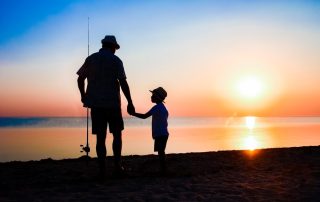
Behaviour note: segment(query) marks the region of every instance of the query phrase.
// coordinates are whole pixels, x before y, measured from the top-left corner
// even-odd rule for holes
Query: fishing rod
[[[89,144],[89,140],[88,138],[89,134],[88,130],[89,131],[88,127],[89,123],[89,108],[87,107],[86,125],[87,126],[86,129],[86,146],[82,145],[80,145],[81,149],[80,153],[81,152],[86,152],[86,156],[88,160],[90,149]],[[89,16],[88,18],[88,23],[87,28],[88,26],[88,31],[87,36],[88,34],[87,42],[88,46],[87,44],[87,53],[89,57]]]

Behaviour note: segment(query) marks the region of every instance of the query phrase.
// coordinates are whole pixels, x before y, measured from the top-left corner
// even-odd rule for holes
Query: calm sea
[[[320,145],[320,117],[220,117],[208,117],[204,118],[169,118],[169,127],[170,137],[166,148],[167,153],[181,153],[226,150],[252,150],[262,148],[289,147],[302,146]],[[80,144],[86,144],[86,118],[0,118],[0,162],[14,161],[17,160],[21,161],[36,160],[48,158],[58,159],[71,158],[76,158],[84,154],[80,152]],[[144,120],[135,118],[125,118],[125,129],[123,132],[123,155],[136,155],[153,154],[153,141],[151,137],[151,119]],[[90,134],[91,130],[91,124],[89,119],[89,144],[91,148],[90,156],[95,157],[95,136]],[[107,149],[108,155],[112,155],[112,135],[108,134],[107,139]]]

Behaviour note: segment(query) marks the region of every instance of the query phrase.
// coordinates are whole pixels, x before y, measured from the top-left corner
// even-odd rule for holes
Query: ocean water
[[[214,151],[223,150],[253,150],[261,148],[290,147],[320,145],[320,117],[200,117],[194,118],[185,117],[181,118],[170,118],[168,122],[170,135],[167,146],[166,153],[180,153]],[[86,118],[52,118],[0,118],[0,162],[37,160],[48,158],[59,159],[80,157],[84,153],[80,153],[80,144],[86,144]],[[151,135],[151,119],[125,118],[125,129],[123,132],[123,155],[137,155],[154,154],[153,149],[153,141]],[[95,136],[91,134],[91,122],[89,118],[89,144],[91,148],[90,156],[95,157]],[[112,156],[112,134],[107,134],[107,154]]]

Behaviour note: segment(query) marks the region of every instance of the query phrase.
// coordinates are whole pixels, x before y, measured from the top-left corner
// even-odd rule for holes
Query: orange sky
[[[320,49],[319,2],[294,2],[260,1],[254,3],[250,1],[231,1],[227,3],[220,1],[179,1],[175,2],[167,1],[131,4],[112,2],[108,5],[104,2],[70,1],[70,4],[52,15],[31,20],[25,19],[25,23],[29,23],[29,27],[24,30],[19,29],[10,37],[2,36],[0,43],[0,116],[82,116],[86,111],[82,107],[76,81],[76,72],[87,56],[87,16],[90,16],[90,53],[99,50],[101,40],[105,34],[115,34],[121,47],[116,53],[123,61],[135,106],[138,112],[145,112],[152,106],[149,90],[161,86],[169,92],[166,104],[171,116],[231,116],[235,115],[270,116],[320,116],[320,64],[319,55]],[[112,5],[114,9],[104,11]],[[123,110],[127,102],[123,99]],[[45,13],[44,8],[34,8],[40,10]],[[167,12],[168,5],[172,10]]]

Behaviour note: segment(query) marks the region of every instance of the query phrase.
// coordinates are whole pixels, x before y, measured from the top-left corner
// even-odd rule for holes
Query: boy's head
[[[152,92],[151,101],[155,103],[159,103],[163,102],[166,97],[167,97],[167,92],[161,87],[159,87],[153,90],[150,90],[151,94]]]

